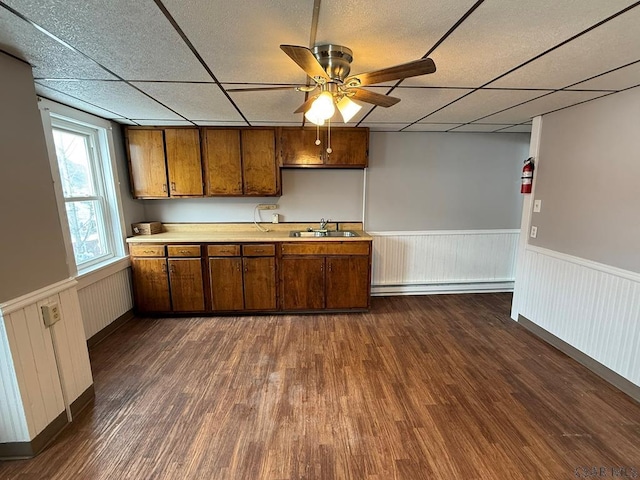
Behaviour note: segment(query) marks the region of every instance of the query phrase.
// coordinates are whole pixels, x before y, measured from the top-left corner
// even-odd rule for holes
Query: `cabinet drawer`
[[[370,251],[370,242],[332,242],[295,242],[282,244],[282,255],[368,255]]]
[[[208,245],[207,252],[209,257],[219,257],[240,256],[240,245]]]
[[[167,247],[168,257],[200,257],[201,253],[201,249],[200,245],[168,245]]]
[[[163,245],[132,244],[130,244],[129,247],[130,255],[137,257],[165,257],[165,246]]]
[[[275,256],[275,244],[257,244],[253,245],[242,245],[242,252],[243,256]]]

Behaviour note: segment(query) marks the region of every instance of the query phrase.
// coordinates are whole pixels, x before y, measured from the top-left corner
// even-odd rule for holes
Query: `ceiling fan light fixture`
[[[339,110],[343,118],[344,123],[348,123],[360,110],[363,107],[346,96],[343,96],[337,103],[338,110]]]
[[[320,126],[324,125],[325,121],[325,119],[321,118],[317,113],[312,106],[304,115],[307,120],[312,123],[316,125]]]
[[[323,91],[313,103],[311,107],[310,111],[314,111],[314,116],[326,120],[330,118],[334,115],[335,111],[334,98],[332,94],[328,91]]]

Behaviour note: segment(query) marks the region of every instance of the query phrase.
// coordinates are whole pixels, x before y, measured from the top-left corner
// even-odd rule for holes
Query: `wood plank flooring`
[[[97,399],[46,451],[33,460],[0,463],[0,479],[341,479],[570,479],[600,476],[640,476],[640,405],[537,338],[509,319],[510,294],[373,298],[371,311],[366,314],[145,319],[134,319],[91,351]]]

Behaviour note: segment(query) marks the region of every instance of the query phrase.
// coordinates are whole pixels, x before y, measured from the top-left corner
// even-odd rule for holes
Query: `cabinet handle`
[[[328,271],[331,272],[332,272],[332,264],[330,263],[328,263]]]
[[[190,252],[187,250],[180,250],[179,253],[186,254]]]
[[[241,272],[241,267],[238,263],[237,267],[237,271],[240,272]]]
[[[167,185],[163,183],[162,186],[163,193],[164,191],[166,194],[167,190]]]
[[[247,273],[248,273],[248,267],[245,267],[244,272]]]
[[[171,190],[174,191],[176,190],[176,186],[175,182],[171,182]]]
[[[155,252],[152,250],[144,250],[143,253],[148,254],[152,254]]]
[[[175,266],[173,265],[170,266],[170,271],[171,273],[175,273]]]
[[[165,272],[165,274],[167,270],[167,266],[166,263],[163,263],[162,266],[162,272]]]
[[[320,266],[320,270],[323,271],[324,271],[324,264],[321,264]]]
[[[255,249],[254,251],[257,253],[261,253],[264,252],[264,249]]]

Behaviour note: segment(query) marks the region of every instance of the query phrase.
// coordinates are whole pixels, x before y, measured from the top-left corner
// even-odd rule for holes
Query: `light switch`
[[[536,200],[534,201],[533,212],[535,213],[539,213],[541,210],[541,205],[542,201],[540,200]]]
[[[537,227],[535,226],[531,226],[530,235],[531,238],[536,238],[537,236]]]

